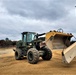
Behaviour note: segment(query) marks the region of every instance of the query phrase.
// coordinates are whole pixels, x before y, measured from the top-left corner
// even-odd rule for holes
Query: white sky
[[[24,31],[36,32],[40,33],[47,32],[51,30],[53,30],[61,28],[65,31],[63,32],[68,32],[74,34],[76,37],[76,10],[75,6],[76,4],[76,0],[0,0],[0,39],[5,39],[7,37],[12,40],[19,40],[21,38],[21,34],[19,33],[22,33]]]

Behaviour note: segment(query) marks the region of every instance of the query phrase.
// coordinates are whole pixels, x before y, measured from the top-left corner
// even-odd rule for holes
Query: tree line
[[[15,46],[17,41],[13,41],[9,40],[9,38],[4,39],[6,40],[0,40],[0,47],[10,47]]]

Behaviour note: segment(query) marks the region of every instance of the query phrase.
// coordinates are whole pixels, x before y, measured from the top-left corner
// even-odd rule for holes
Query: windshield
[[[34,40],[35,34],[33,33],[28,33],[27,36],[27,42],[32,42],[30,41]]]

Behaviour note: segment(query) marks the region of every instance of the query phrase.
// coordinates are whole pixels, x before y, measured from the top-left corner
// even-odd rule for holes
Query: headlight
[[[32,45],[32,43],[29,43],[29,45]]]

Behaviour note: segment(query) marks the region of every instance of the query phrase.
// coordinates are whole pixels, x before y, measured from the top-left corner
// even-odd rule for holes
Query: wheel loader
[[[28,61],[30,64],[34,64],[38,63],[39,59],[40,56],[43,60],[50,60],[52,57],[52,50],[56,50],[61,49],[62,51],[62,56],[63,62],[68,63],[70,63],[72,61],[76,54],[75,50],[76,48],[76,43],[73,43],[71,46],[71,38],[74,36],[70,33],[64,33],[62,29],[62,31],[60,30],[56,31],[55,30],[45,33],[40,34],[33,32],[23,32],[22,35],[22,40],[18,41],[16,45],[16,49],[14,49],[15,55],[15,59],[18,60],[24,59],[22,58],[26,56]]]
[[[43,60],[50,60],[52,57],[52,53],[50,49],[45,45],[44,40],[45,42],[45,37],[40,37],[46,34],[45,33],[41,34],[40,34],[33,32],[23,32],[22,35],[22,40],[18,41],[16,45],[16,49],[14,49],[15,53],[15,59],[18,60],[23,59],[24,56],[28,56],[27,57],[28,62],[32,64],[36,64],[39,60],[39,57],[42,57]]]

